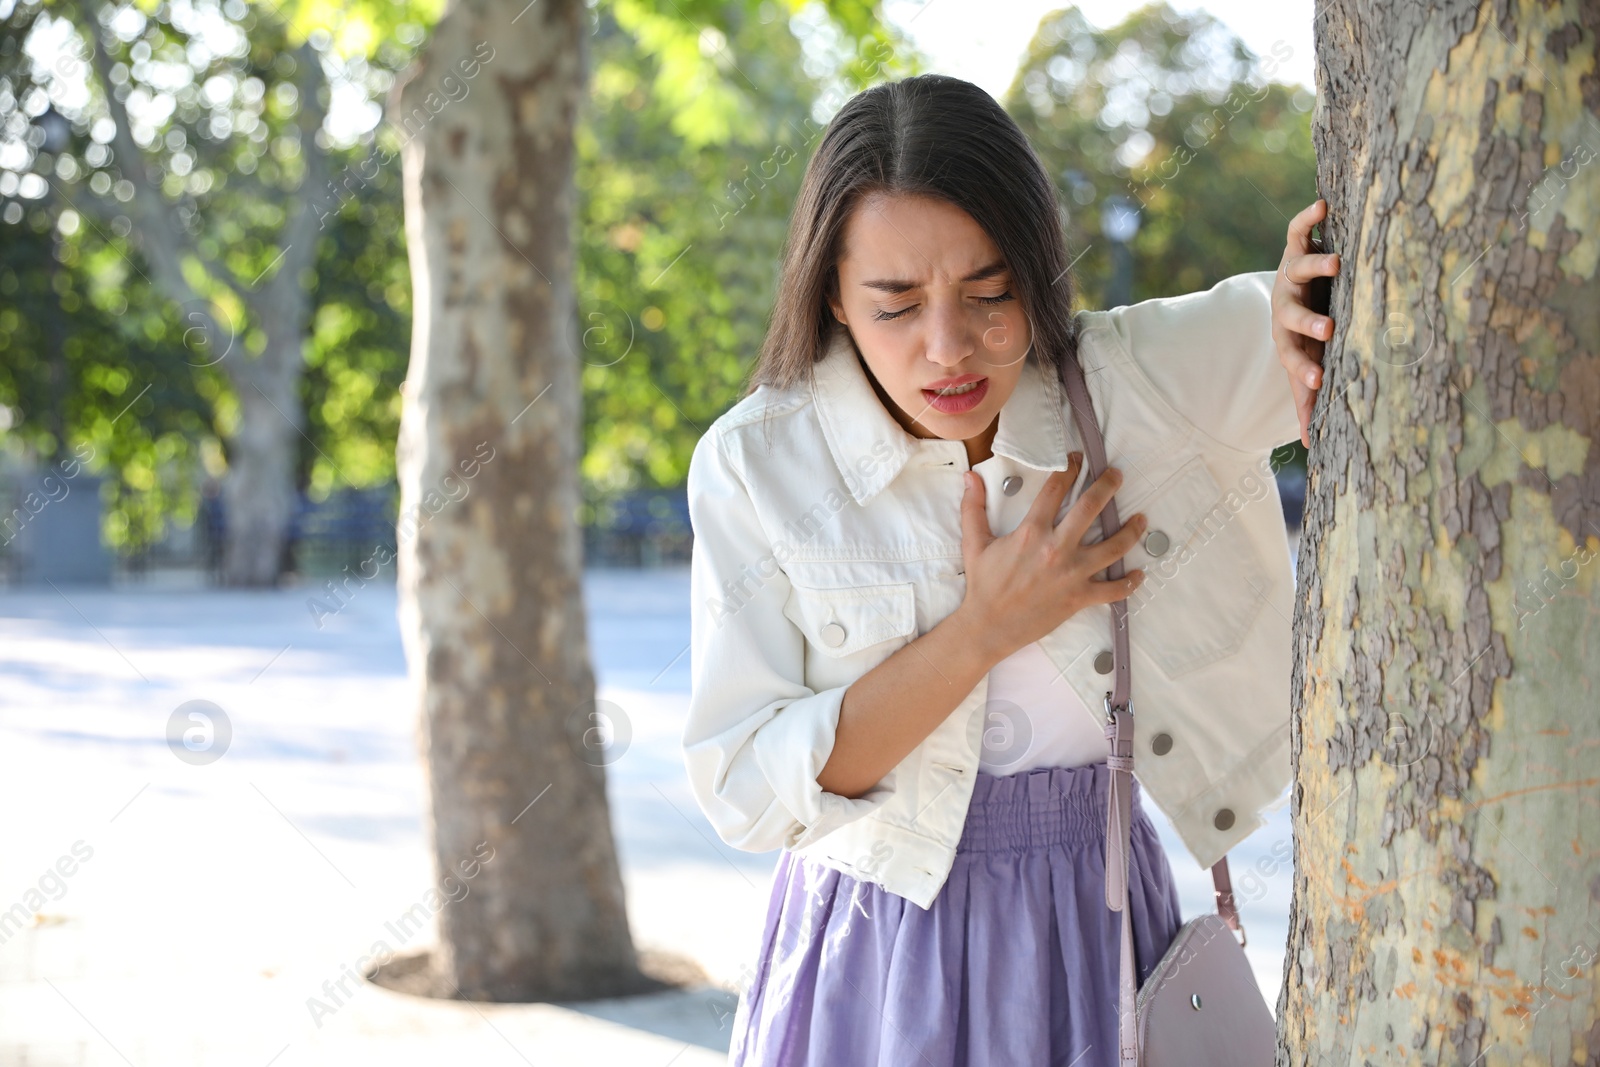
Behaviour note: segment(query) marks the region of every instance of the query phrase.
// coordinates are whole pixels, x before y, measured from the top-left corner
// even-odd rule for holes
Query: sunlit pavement
[[[389,1063],[700,1065],[724,1062],[735,987],[753,962],[776,853],[749,855],[723,845],[693,804],[677,747],[688,688],[688,570],[592,571],[585,575],[591,640],[601,697],[622,710],[633,735],[607,774],[635,944],[691,955],[717,983],[695,991],[576,1006],[475,1004],[413,998],[351,979],[356,961],[380,939],[401,950],[431,941],[434,930],[396,926],[434,886],[424,827],[424,788],[392,588],[369,584],[319,628],[306,602],[314,589],[250,593],[127,587],[112,592],[69,587],[0,594],[0,801],[10,816],[0,862],[0,1062],[9,1065],[275,1065]],[[1246,951],[1271,1005],[1280,986],[1291,884],[1289,811],[1285,802],[1229,859],[1250,942]],[[225,710],[234,734],[223,758],[202,767],[179,761],[166,739],[171,713],[188,700],[208,700]],[[1151,804],[1178,882],[1185,918],[1213,908],[1210,883]],[[22,929],[4,917],[14,904],[41,917]]]

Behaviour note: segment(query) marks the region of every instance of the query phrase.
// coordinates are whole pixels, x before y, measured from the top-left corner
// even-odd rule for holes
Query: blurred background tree
[[[1101,211],[1107,200],[1120,195],[1138,206],[1142,222],[1132,244],[1137,264],[1133,300],[1195,292],[1238,272],[1275,269],[1282,252],[1289,218],[1316,197],[1315,162],[1310,140],[1311,93],[1302,87],[1273,84],[1271,78],[1290,53],[1256,57],[1227,27],[1203,12],[1178,14],[1165,4],[1151,4],[1110,30],[1096,30],[1075,7],[1044,19],[1003,102],[1059,181],[1070,213],[1069,232],[1080,257],[1074,269],[1084,306],[1106,306],[1110,269],[1109,242],[1101,236]]]
[[[272,584],[280,574],[297,492],[307,485],[309,451],[335,469],[338,462],[307,433],[306,411],[350,413],[332,450],[355,466],[354,477],[385,477],[396,413],[341,403],[355,385],[350,364],[369,366],[375,336],[392,367],[407,335],[404,286],[384,285],[404,259],[397,228],[374,225],[398,220],[323,186],[361,156],[352,131],[324,118],[340,93],[364,97],[381,90],[411,52],[403,43],[385,44],[374,60],[335,61],[327,32],[291,44],[285,25],[237,0],[153,5],[34,3],[16,3],[6,22],[0,102],[5,223],[57,233],[55,285],[101,294],[100,311],[141,320],[146,365],[136,367],[118,345],[96,354],[121,373],[67,374],[69,393],[105,392],[122,401],[113,429],[87,397],[63,405],[71,420],[36,419],[19,384],[15,397],[23,443],[45,458],[65,452],[66,438],[113,434],[126,447],[105,456],[115,474],[107,533],[124,549],[139,549],[159,535],[167,519],[193,516],[199,484],[197,456],[225,488],[227,525],[222,577],[229,585]],[[61,358],[41,353],[75,332],[72,297],[63,299],[56,325],[6,338],[7,368],[14,377],[60,381]],[[169,426],[177,412],[187,412],[181,445]],[[322,374],[308,382],[303,371],[314,357]],[[421,41],[421,25],[397,40]],[[331,268],[330,284],[318,287],[322,267]],[[199,396],[205,406],[170,402]]]

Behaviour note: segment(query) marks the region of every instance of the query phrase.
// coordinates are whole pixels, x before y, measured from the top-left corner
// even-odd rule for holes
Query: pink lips
[[[977,386],[968,392],[956,395],[943,395],[928,387],[922,390],[923,395],[929,406],[942,413],[951,414],[960,414],[972,410],[980,404],[986,395],[990,381],[985,377],[978,381]],[[968,375],[954,380],[940,387],[962,384],[977,377]]]

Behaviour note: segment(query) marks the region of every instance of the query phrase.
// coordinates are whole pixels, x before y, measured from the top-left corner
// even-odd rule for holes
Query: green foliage
[[[86,442],[95,448],[90,468],[108,474],[106,539],[119,550],[136,551],[159,537],[167,523],[193,520],[202,478],[225,470],[227,434],[237,417],[237,401],[221,362],[259,351],[262,328],[228,289],[208,281],[211,271],[223,271],[246,289],[275,269],[289,190],[303,197],[304,150],[327,151],[338,177],[366,158],[364,147],[302,146],[294,128],[298,108],[291,32],[269,15],[233,0],[219,5],[124,7],[112,24],[113,84],[129,100],[143,154],[176,217],[211,267],[191,258],[186,272],[212,299],[220,330],[212,337],[197,328],[193,308],[180,307],[150,282],[150,271],[130,239],[121,170],[99,111],[77,102],[90,72],[84,43],[77,38],[46,67],[30,61],[22,45],[37,26],[50,29],[48,8],[23,2],[0,30],[0,126],[23,132],[48,103],[73,121],[70,143],[54,155],[31,145],[29,172],[48,181],[49,196],[0,201],[0,289],[12,314],[0,315],[0,399],[16,424],[7,447],[48,460]],[[325,205],[312,278],[313,310],[301,393],[305,414],[297,482],[317,498],[345,479],[360,487],[393,481],[401,379],[408,349],[410,288],[404,245],[397,161],[360,186],[362,196],[316,190]],[[377,95],[411,51],[391,41],[372,63],[360,56],[337,69],[334,80]],[[50,375],[56,352],[67,353],[59,386]],[[423,38],[420,25],[395,31],[415,44]],[[154,101],[153,108],[134,109],[133,100]]]
[[[349,197],[328,218],[319,249],[311,332],[304,349],[307,369],[300,388],[307,424],[300,454],[303,485],[313,500],[325,499],[331,491],[348,487],[365,488],[393,482],[401,403],[399,388],[405,376],[410,342],[411,285],[405,243],[398,157],[386,167],[368,167],[375,175],[358,197]],[[335,156],[337,172],[347,163],[355,170],[364,153],[353,150]]]
[[[624,490],[682,484],[694,443],[713,419],[735,401],[764,334],[789,214],[804,167],[824,126],[811,115],[823,85],[805,75],[806,56],[836,77],[898,75],[908,68],[875,60],[894,51],[881,27],[868,26],[859,38],[823,19],[797,29],[816,36],[803,47],[780,4],[720,5],[711,28],[698,31],[680,19],[670,27],[635,0],[602,7],[593,40],[590,102],[578,131],[580,204],[578,285],[585,410],[587,518]],[[705,106],[684,110],[691,95]]]
[[[0,246],[0,400],[16,423],[4,444],[15,457],[27,452],[52,460],[89,456],[88,469],[116,474],[104,488],[108,516],[105,534],[114,549],[134,549],[158,536],[167,517],[192,521],[196,504],[193,487],[209,405],[201,390],[216,383],[214,369],[176,375],[169,372],[170,350],[184,328],[172,307],[153,295],[121,239],[89,236],[70,214],[66,226],[79,226],[72,235],[61,235],[51,214],[38,207],[6,227]]]
[[[1177,14],[1164,4],[1151,4],[1110,30],[1098,31],[1073,7],[1044,19],[1004,101],[1060,184],[1071,215],[1070,236],[1079,261],[1074,271],[1085,306],[1102,306],[1110,272],[1109,243],[1099,231],[1101,207],[1109,196],[1120,195],[1140,204],[1142,223],[1132,245],[1135,265],[1134,300],[1176,295],[1205,288],[1234,273],[1275,268],[1283,251],[1288,218],[1316,199],[1315,164],[1309,131],[1310,92],[1270,81],[1289,53],[1285,44],[1259,60],[1227,29],[1205,13]]]

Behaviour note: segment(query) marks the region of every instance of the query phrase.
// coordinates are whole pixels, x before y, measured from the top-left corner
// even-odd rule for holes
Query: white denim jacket
[[[682,745],[693,794],[724,843],[749,852],[785,847],[929,908],[948,875],[975,781],[985,720],[987,678],[866,795],[854,799],[822,790],[815,779],[832,751],[843,693],[852,682],[952,612],[964,598],[960,505],[967,455],[961,440],[919,439],[902,428],[877,398],[844,330],[839,327],[811,383],[782,392],[762,386],[717,419],[693,451],[686,487],[693,531],[691,696]],[[1227,278],[1208,291],[1080,315],[1080,357],[1111,462],[1126,479],[1116,497],[1120,516],[1146,512],[1149,529],[1124,564],[1147,571],[1146,583],[1128,600],[1137,778],[1201,866],[1208,867],[1257,827],[1289,781],[1291,565],[1270,452],[1301,433],[1291,389],[1270,337],[1271,271]],[[1060,381],[1031,356],[1000,414],[991,451],[1005,460],[986,476],[986,507],[994,530],[1015,528],[1050,471],[1066,469],[1069,452],[1083,447]],[[1102,604],[1077,613],[1039,642],[1081,700],[1101,722],[1109,678],[1110,608]],[[1090,481],[1085,468],[1057,519]]]

